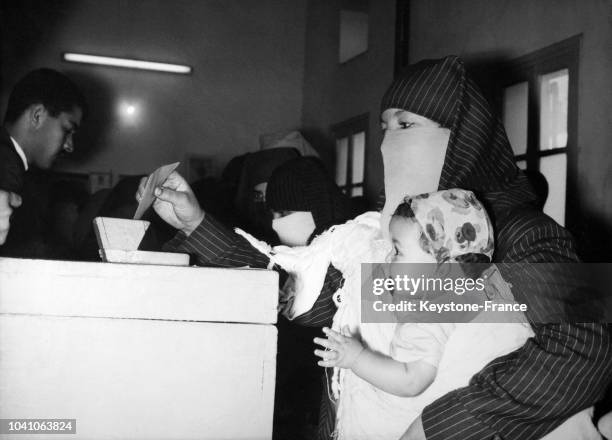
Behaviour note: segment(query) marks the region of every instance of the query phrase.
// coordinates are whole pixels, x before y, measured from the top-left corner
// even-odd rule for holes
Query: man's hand
[[[204,212],[201,208],[193,192],[190,187],[182,176],[176,172],[172,172],[160,187],[155,188],[154,193],[156,198],[153,204],[154,209],[161,218],[172,226],[188,235],[201,223],[204,217]],[[149,177],[142,177],[136,196],[136,200],[140,202]]]
[[[426,440],[426,438],[423,427],[422,422],[421,416],[414,420],[410,427],[408,429],[402,436],[399,440]]]
[[[10,217],[14,209],[15,209],[21,206],[22,200],[20,196],[12,192],[0,190],[0,246],[5,243],[10,227]]]
[[[314,338],[314,342],[328,350],[323,350],[319,349],[315,350],[315,354],[323,359],[318,361],[318,365],[324,367],[336,367],[350,369],[364,349],[360,341],[354,337],[344,336],[337,332],[328,328],[323,328],[323,332],[327,335],[327,339],[321,338]]]

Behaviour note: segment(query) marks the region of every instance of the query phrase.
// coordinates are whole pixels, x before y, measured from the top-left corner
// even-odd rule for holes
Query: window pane
[[[353,135],[353,147],[352,154],[353,152],[352,163],[352,183],[362,183],[364,176],[364,169],[365,147],[365,132],[362,131]]]
[[[347,175],[348,149],[348,137],[347,137],[336,140],[336,182],[338,186],[342,186],[346,185]]]
[[[525,160],[519,160],[521,161],[517,161],[516,163],[518,167],[519,168],[523,170],[527,169],[527,164]]]
[[[569,73],[567,68],[561,70],[540,76],[540,106],[541,110],[540,117],[540,149],[544,150],[556,148],[566,147],[568,138],[567,127],[568,91]]]
[[[528,82],[522,82],[505,88],[503,102],[503,122],[511,145],[515,155],[525,154],[527,147],[527,122],[528,100]]]
[[[356,187],[352,188],[351,198],[352,197],[363,196],[363,187],[359,186],[360,187]]]
[[[567,158],[567,155],[564,153],[540,158],[540,171],[546,178],[548,185],[549,191],[547,200],[544,206],[544,212],[560,224],[564,226],[565,220],[566,192]]]

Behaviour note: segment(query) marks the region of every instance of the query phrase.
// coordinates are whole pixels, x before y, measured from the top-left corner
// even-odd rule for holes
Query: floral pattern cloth
[[[416,196],[406,197],[403,203],[409,205],[416,221],[421,227],[425,239],[420,240],[421,245],[425,251],[434,256],[439,263],[454,261],[460,256],[470,254],[485,254],[491,261],[494,247],[493,227],[486,211],[480,202],[471,191],[455,188]]]

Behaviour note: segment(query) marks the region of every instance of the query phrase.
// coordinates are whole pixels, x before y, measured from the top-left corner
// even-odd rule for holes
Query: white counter
[[[276,345],[277,273],[264,270],[225,269],[68,262],[0,258],[0,418],[76,419],[76,435],[38,434],[35,438],[103,439],[271,439],[275,379]],[[0,437],[21,439],[29,437],[17,434]]]

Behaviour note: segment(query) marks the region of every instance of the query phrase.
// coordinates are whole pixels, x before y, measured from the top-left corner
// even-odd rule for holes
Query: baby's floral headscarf
[[[488,215],[484,208],[471,191],[460,189],[449,189],[405,198],[395,211],[394,216],[401,216],[415,219],[422,229],[423,235],[420,243],[424,250],[434,256],[439,263],[452,261],[456,261],[459,256],[470,254],[479,254],[486,255],[491,261],[494,248],[493,229]]]

